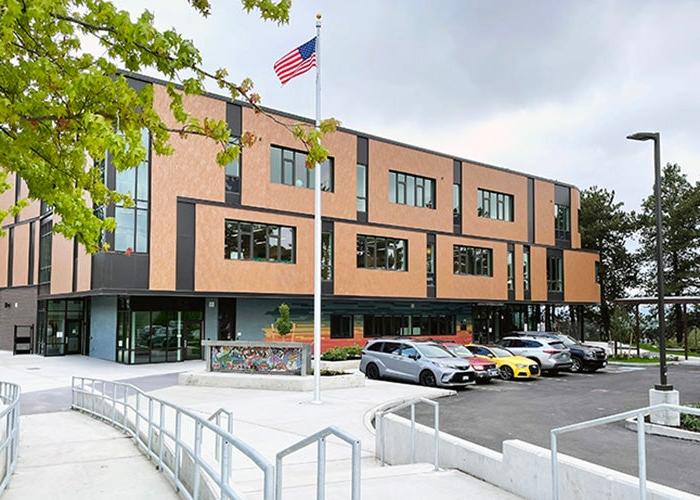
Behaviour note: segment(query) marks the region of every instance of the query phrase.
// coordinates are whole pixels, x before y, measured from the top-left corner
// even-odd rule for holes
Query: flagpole
[[[314,390],[313,403],[321,404],[320,383],[321,333],[321,242],[322,236],[321,203],[321,164],[317,163],[314,168]],[[316,60],[316,115],[315,124],[317,131],[320,127],[321,113],[321,56],[320,52],[321,14],[316,13],[316,40],[315,44]]]

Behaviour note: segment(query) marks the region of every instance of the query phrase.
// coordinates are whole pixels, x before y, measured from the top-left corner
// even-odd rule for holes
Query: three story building
[[[304,147],[281,125],[235,101],[209,94],[185,98],[186,107],[195,114],[227,120],[235,141],[245,128],[261,139],[225,169],[215,163],[218,146],[206,138],[171,136],[175,154],[163,158],[151,151],[148,133],[142,136],[149,153],[146,162],[127,172],[116,172],[107,158],[104,169],[106,186],[133,195],[134,207],[110,206],[99,210],[117,220],[117,231],[105,235],[111,251],[88,255],[78,244],[52,232],[52,210],[35,201],[14,220],[2,222],[8,236],[0,239],[0,348],[11,348],[13,327],[34,327],[34,351],[46,355],[85,354],[122,363],[170,362],[201,357],[201,339],[281,340],[272,327],[281,303],[289,304],[295,329],[284,340],[311,341],[313,326],[313,172],[305,167]],[[531,328],[550,319],[551,306],[592,304],[599,302],[598,253],[581,248],[578,222],[579,190],[571,185],[472,161],[341,128],[323,140],[331,155],[322,167],[323,238],[323,347],[360,343],[370,337],[390,335],[489,341],[515,329]],[[171,120],[164,82],[133,74],[124,74],[135,88],[153,84],[156,108],[166,120]],[[20,178],[14,188],[3,193],[0,203],[6,206],[28,194]],[[311,121],[271,110],[283,122]]]

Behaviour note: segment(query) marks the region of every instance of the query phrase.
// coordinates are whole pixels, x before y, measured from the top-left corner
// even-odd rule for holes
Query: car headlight
[[[519,369],[523,369],[527,368],[527,365],[525,364],[516,364],[516,367]]]
[[[483,371],[484,369],[483,365],[474,365],[474,370],[479,371]]]

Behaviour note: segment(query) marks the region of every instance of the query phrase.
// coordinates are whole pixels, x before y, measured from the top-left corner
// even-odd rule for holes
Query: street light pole
[[[658,331],[659,338],[660,372],[660,383],[654,387],[658,390],[665,391],[673,390],[673,386],[668,384],[667,375],[665,330],[664,287],[663,242],[663,228],[661,194],[661,172],[660,149],[660,135],[658,132],[652,133],[643,133],[639,132],[628,136],[627,139],[641,141],[654,140],[654,157],[655,179],[654,191],[655,201],[656,235],[657,284]]]

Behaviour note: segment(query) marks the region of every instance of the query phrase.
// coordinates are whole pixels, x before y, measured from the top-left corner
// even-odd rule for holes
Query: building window
[[[225,220],[225,258],[232,260],[249,260],[271,262],[294,263],[295,259],[295,228],[290,227],[232,220]]]
[[[515,275],[515,265],[514,250],[508,250],[507,255],[507,290],[514,290]]]
[[[357,235],[357,268],[380,269],[392,271],[407,271],[408,249],[408,241],[403,239],[397,239],[373,236],[361,235]]]
[[[145,159],[136,167],[121,171],[116,171],[115,191],[122,194],[129,194],[133,201],[133,205],[128,207],[123,204],[115,205],[115,214],[116,228],[114,234],[114,251],[132,251],[138,253],[148,253],[149,191],[150,143],[149,131],[144,128],[141,132],[141,141],[146,153]]]
[[[367,212],[367,166],[358,163],[356,167],[357,181],[356,197],[357,209],[358,212]]]
[[[51,263],[52,241],[52,220],[46,220],[40,226],[39,259],[39,284],[49,283],[51,279]]]
[[[523,250],[523,279],[524,291],[526,292],[530,290],[530,246],[525,246]]]
[[[363,328],[363,337],[402,336],[444,336],[456,334],[455,319],[455,315],[364,315]]]
[[[323,232],[322,235],[321,258],[321,278],[325,281],[331,281],[333,278],[333,234],[329,232]]]
[[[493,253],[492,249],[457,245],[453,245],[454,259],[454,274],[464,275],[493,276],[492,267]]]
[[[315,174],[313,168],[308,168],[306,164],[307,155],[305,153],[275,146],[271,146],[271,181],[274,183],[290,185],[298,187],[314,189]],[[333,158],[328,158],[321,166],[321,191],[334,192],[334,163]]]
[[[350,339],[354,337],[353,324],[353,316],[349,315],[331,314],[330,319],[330,339]]]
[[[595,282],[597,283],[601,283],[601,265],[599,261],[595,261]]]
[[[453,184],[453,190],[452,188],[453,198],[453,214],[458,216],[461,212],[461,190],[459,184]]]
[[[547,258],[547,275],[548,291],[553,292],[563,292],[563,264],[562,257],[554,255],[549,255]]]
[[[389,171],[389,195],[390,201],[394,203],[419,207],[436,208],[435,195],[435,180],[428,178],[393,171]]]
[[[428,276],[434,276],[435,270],[435,245],[431,243],[427,245],[426,260],[426,267]]]
[[[555,238],[558,240],[570,240],[570,207],[565,205],[555,204]]]
[[[241,156],[240,155],[234,160],[226,164],[225,169],[225,187],[227,193],[240,193],[240,181],[241,169],[240,164]],[[232,136],[229,141],[229,146],[238,145],[239,143],[239,137]]]
[[[477,213],[479,217],[488,218],[505,221],[514,221],[514,199],[513,195],[495,192],[482,189],[478,189],[477,196]]]

